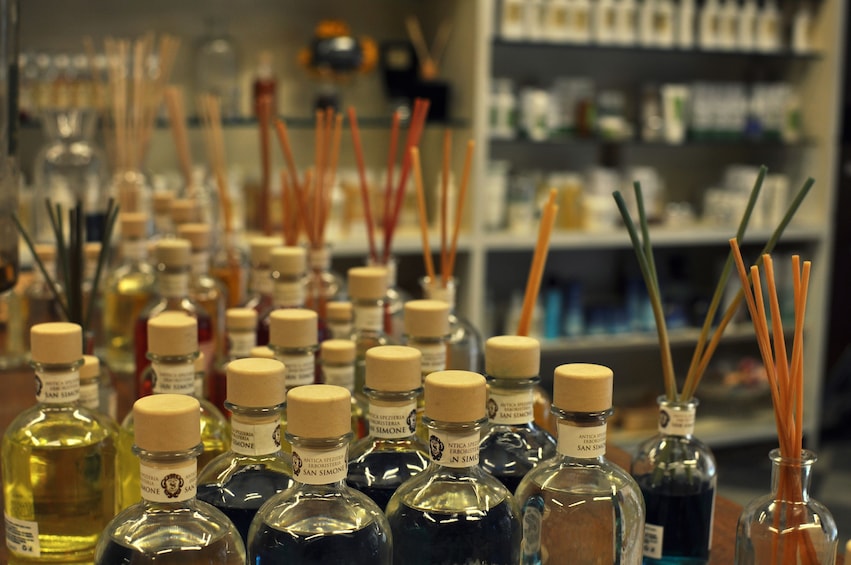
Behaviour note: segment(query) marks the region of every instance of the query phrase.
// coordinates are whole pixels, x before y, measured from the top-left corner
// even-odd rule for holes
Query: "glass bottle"
[[[320,364],[323,384],[339,386],[347,390],[352,394],[351,409],[353,442],[366,436],[367,432],[366,425],[366,416],[367,412],[365,403],[353,395],[355,376],[356,349],[354,342],[349,339],[327,339],[320,344]]]
[[[148,327],[149,320],[166,311],[176,311],[188,314],[197,320],[198,343],[202,351],[207,352],[214,348],[212,323],[210,314],[189,296],[190,272],[190,244],[187,240],[174,238],[158,241],[155,247],[156,294],[136,320],[134,332],[134,344],[136,380],[136,397],[144,396],[152,393],[150,381],[144,382],[141,375],[150,364],[148,357]]]
[[[156,278],[154,270],[148,262],[148,243],[146,239],[148,217],[142,213],[121,213],[119,216],[122,262],[106,279],[104,286],[103,322],[106,364],[115,372],[122,375],[133,375],[135,368],[133,347],[134,335],[134,324],[153,295]]]
[[[369,265],[381,267],[385,268],[387,273],[387,289],[384,301],[384,331],[397,343],[401,343],[404,332],[404,304],[411,299],[410,295],[403,290],[397,288],[397,270],[398,264],[395,257],[391,256],[384,262],[369,261]]]
[[[180,312],[165,312],[148,321],[147,328],[148,357],[152,363],[143,373],[145,388],[155,394],[183,394],[194,397],[196,390],[196,360],[199,355],[197,335],[197,321],[192,317]],[[118,463],[120,483],[119,506],[125,508],[139,501],[140,478],[133,451],[135,424],[133,412],[129,412],[122,423],[119,435]],[[203,466],[229,448],[230,433],[227,421],[219,410],[206,399],[196,398],[200,404],[200,435],[204,450],[197,454],[199,465]]]
[[[27,354],[24,344],[24,322],[22,314],[23,304],[22,296],[19,292],[20,284],[7,291],[0,293],[0,370],[8,370],[22,367],[26,360]]]
[[[365,355],[367,350],[372,347],[382,345],[393,345],[397,343],[384,331],[383,314],[383,307],[387,289],[387,278],[386,269],[382,267],[353,267],[348,270],[348,288],[353,310],[353,328],[352,338],[356,345],[357,351],[355,382],[355,394],[360,397],[364,397],[363,389],[365,381]]]
[[[260,509],[252,522],[249,534],[249,562],[253,565],[268,565],[284,563],[345,563],[353,565],[389,565],[392,561],[392,543],[387,520],[378,507],[368,497],[346,485],[347,453],[351,435],[350,412],[350,394],[343,388],[330,385],[309,385],[289,391],[287,395],[288,424],[287,437],[293,447],[293,486],[269,499]]]
[[[748,503],[742,511],[737,524],[735,559],[735,565],[795,563],[830,565],[835,562],[837,547],[837,526],[829,510],[822,504],[809,496],[812,468],[817,459],[816,454],[808,450],[802,450],[799,457],[784,457],[779,448],[768,453],[772,463],[771,482],[771,494],[760,497]]]
[[[249,277],[247,297],[242,307],[254,309],[260,316],[274,305],[273,294],[273,284],[271,266],[271,252],[277,247],[281,246],[281,241],[279,237],[254,237],[249,242],[250,271]]]
[[[169,211],[173,235],[177,235],[177,231],[181,225],[189,223],[198,223],[202,220],[197,199],[186,197],[172,199]]]
[[[218,97],[221,102],[221,115],[223,119],[232,119],[240,116],[240,96],[239,87],[240,63],[236,45],[233,39],[227,32],[225,23],[219,19],[211,19],[206,22],[206,32],[196,47],[194,61],[195,67],[195,89],[198,94],[208,94]]]
[[[174,235],[174,225],[171,218],[171,207],[174,199],[174,195],[171,191],[163,190],[153,192],[152,202],[153,212],[153,237],[158,238],[168,237]]]
[[[87,315],[90,302],[94,296],[90,326],[86,328],[87,341],[84,345],[84,353],[101,355],[103,351],[103,315],[104,303],[103,292],[106,273],[102,271],[98,289],[94,289],[94,280],[100,258],[102,246],[101,242],[90,241],[84,244],[83,253],[84,257],[83,268],[82,297],[83,315]],[[104,269],[107,266],[105,256]]]
[[[324,320],[327,314],[326,309],[327,304],[346,295],[345,283],[342,277],[331,269],[332,256],[330,246],[326,245],[316,248],[310,246],[307,250],[308,261],[310,270],[307,281],[306,299],[305,303],[307,307],[316,311],[319,316],[320,320]]]
[[[281,411],[285,404],[285,368],[279,361],[267,359],[237,359],[227,364],[227,396],[226,406],[231,412],[231,449],[214,459],[201,470],[198,481],[198,498],[218,508],[234,523],[242,538],[246,543],[250,524],[260,506],[275,494],[292,485],[292,468],[281,452]]]
[[[423,471],[401,485],[389,501],[386,512],[393,533],[395,562],[442,564],[466,563],[517,564],[520,558],[521,526],[519,509],[510,492],[496,479],[479,467],[479,443],[483,426],[487,423],[485,405],[487,393],[485,379],[480,375],[466,371],[445,371],[429,374],[425,381],[425,423],[428,427],[431,464]]]
[[[539,382],[540,358],[540,344],[536,339],[523,336],[497,336],[488,339],[485,344],[485,371],[489,385],[487,408],[490,426],[480,445],[481,466],[501,481],[511,492],[515,492],[522,478],[539,462],[552,458],[556,453],[556,442],[552,436],[534,422],[534,386]]]
[[[571,555],[575,563],[618,563],[624,565],[639,565],[642,561],[642,547],[645,516],[644,504],[639,487],[628,473],[606,459],[606,422],[612,411],[613,372],[604,366],[578,363],[557,366],[554,376],[554,411],[559,417],[557,455],[540,463],[527,474],[517,488],[516,497],[522,509],[524,525],[522,559],[523,564],[541,564],[552,555]]]
[[[420,375],[421,353],[414,348],[403,346],[379,346],[368,350],[366,357],[366,385],[364,390],[369,399],[369,435],[354,444],[350,451],[347,484],[367,495],[383,510],[400,485],[426,468],[429,462],[426,444],[416,435],[416,419],[417,399],[422,393],[422,380]]]
[[[64,321],[65,319],[60,303],[55,296],[48,281],[40,269],[36,267],[33,271],[32,281],[26,287],[23,294],[23,316],[25,328],[31,328],[37,324]],[[51,244],[35,244],[35,252],[41,261],[49,278],[55,283],[55,287],[62,297],[64,291],[62,285],[57,280],[55,264],[56,258],[56,247]],[[30,336],[25,330],[24,337],[24,344],[26,352],[31,349]]]
[[[212,257],[210,271],[213,277],[222,284],[226,292],[226,307],[232,308],[244,303],[247,290],[248,268],[248,257],[238,243],[239,234],[232,232],[228,232],[223,234],[218,243],[214,246],[215,250]]]
[[[91,559],[98,537],[115,512],[116,436],[114,424],[105,417],[78,404],[80,370],[83,363],[81,326],[58,322],[35,325],[31,330],[31,351],[36,380],[36,405],[25,410],[15,418],[5,431],[2,442],[2,458],[6,543],[10,555],[22,559],[70,562]]]
[[[215,364],[206,388],[206,397],[215,405],[223,410],[225,406],[227,383],[227,374],[226,367],[232,360],[250,357],[252,348],[256,346],[257,312],[251,309],[243,308],[231,308],[226,311],[225,321],[226,339],[224,356]]]
[[[270,314],[277,309],[296,308],[305,308],[307,259],[304,248],[296,246],[282,246],[272,250],[270,258],[271,273],[273,292],[273,305],[260,314],[260,319],[258,323],[258,334],[257,341],[258,345],[265,345],[269,343]]]
[[[245,547],[235,527],[221,511],[202,501],[196,499],[198,456],[202,451],[199,418],[201,412],[198,400],[182,394],[161,394],[137,400],[130,415],[136,422],[134,453],[139,457],[134,474],[145,478],[133,498],[141,500],[118,514],[103,531],[95,552],[95,565],[172,565],[196,563],[215,563],[221,565],[245,565]]]
[[[80,370],[80,386],[79,399],[80,405],[92,411],[99,412],[108,418],[114,425],[117,434],[118,428],[114,423],[117,415],[117,393],[98,358],[92,355],[83,355],[84,363]]]
[[[467,370],[475,372],[480,371],[483,348],[482,338],[477,329],[468,321],[455,313],[457,287],[455,278],[451,276],[445,287],[438,284],[427,277],[422,277],[421,284],[425,298],[444,301],[449,305],[450,311],[449,317],[450,331],[449,346],[447,360],[447,369],[454,370]]]
[[[660,412],[658,433],[641,444],[631,466],[631,473],[640,487],[645,501],[646,515],[644,538],[644,564],[706,564],[709,560],[712,538],[712,525],[717,481],[715,459],[710,449],[693,435],[697,400],[693,398],[688,401],[670,401],[661,395],[657,400]]]
[[[327,304],[326,310],[328,333],[328,339],[351,339],[353,329],[352,318],[353,320],[352,304],[348,301],[335,301]]]

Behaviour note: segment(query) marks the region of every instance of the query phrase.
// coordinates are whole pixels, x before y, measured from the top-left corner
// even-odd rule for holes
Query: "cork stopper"
[[[170,213],[172,221],[176,226],[186,223],[194,222],[198,221],[197,206],[196,200],[187,198],[188,199],[175,199],[171,202],[170,209]]]
[[[279,273],[284,276],[296,276],[304,274],[307,269],[306,253],[304,248],[296,246],[282,246],[272,250],[269,264],[271,269]]]
[[[226,310],[226,329],[229,331],[252,330],[256,330],[258,316],[256,311],[251,308],[231,308]]]
[[[448,370],[435,372],[428,375],[425,380],[425,416],[436,421],[452,423],[460,423],[476,421],[486,416],[487,387],[484,377],[477,373],[457,370]]]
[[[93,263],[97,262],[101,252],[102,246],[101,242],[88,242],[84,244],[84,257],[86,262]]]
[[[158,214],[169,214],[171,211],[171,207],[174,200],[174,197],[172,193],[168,191],[157,191],[153,193],[152,203],[154,212]]]
[[[46,262],[51,262],[55,260],[56,256],[56,247],[52,244],[37,243],[35,246],[35,252],[41,261]]]
[[[260,408],[276,406],[285,402],[286,395],[285,378],[286,371],[283,363],[273,359],[246,358],[230,361],[227,366],[227,401],[238,406],[250,408]]]
[[[372,267],[353,267],[348,270],[348,288],[350,296],[355,299],[368,300],[380,300],[385,296],[387,289],[387,270],[383,267],[370,266]]]
[[[146,214],[135,212],[119,213],[120,233],[124,239],[144,239],[147,235],[147,223],[148,219]]]
[[[206,357],[204,352],[199,352],[199,354],[196,358],[194,364],[194,369],[196,373],[206,373]]]
[[[197,321],[194,317],[182,312],[166,311],[149,320],[147,325],[148,353],[162,356],[179,356],[188,355],[198,351]]]
[[[356,349],[354,341],[346,339],[328,339],[321,343],[320,357],[323,362],[343,364],[350,363],[354,363],[356,356]]]
[[[54,364],[67,364],[74,363],[82,359],[82,327],[76,324],[63,322],[52,322],[34,325],[31,329],[31,357],[33,362],[49,365]]]
[[[273,311],[270,316],[270,335],[269,344],[279,347],[290,348],[303,348],[317,345],[318,325],[318,318],[316,312],[307,309],[295,308],[287,308]]]
[[[191,257],[191,249],[189,241],[182,239],[164,239],[157,242],[155,249],[155,257],[157,263],[161,263],[172,268],[181,268],[189,265]]]
[[[250,357],[255,358],[274,359],[275,355],[273,351],[267,346],[254,346],[250,351]]]
[[[100,374],[100,361],[96,356],[90,355],[83,355],[83,365],[80,369],[80,379],[90,379],[98,377]]]
[[[449,305],[445,302],[433,300],[412,300],[405,303],[404,308],[404,327],[406,335],[422,338],[437,338],[446,336],[450,333],[449,326]]]
[[[490,377],[502,379],[526,379],[538,376],[540,371],[540,343],[535,339],[530,337],[505,335],[492,337],[485,342],[485,373]]]
[[[421,368],[421,352],[413,347],[388,345],[373,347],[367,350],[365,362],[365,386],[378,391],[389,392],[405,392],[417,389],[422,386]]]
[[[281,239],[277,237],[261,237],[252,238],[249,243],[250,262],[255,265],[267,265],[270,263],[272,251],[281,245]]]
[[[326,318],[328,321],[339,322],[350,322],[353,318],[351,301],[333,301],[326,304]]]
[[[193,396],[178,394],[157,394],[144,397],[135,402],[133,408],[135,445],[144,450],[152,452],[173,452],[189,450],[201,443],[200,430],[200,404]]]
[[[198,223],[183,223],[177,227],[177,231],[178,237],[188,240],[190,243],[192,251],[198,252],[207,250],[211,247],[212,237],[210,225]]]
[[[556,368],[554,374],[554,395],[553,406],[567,412],[600,412],[609,410],[612,406],[613,371],[607,367],[594,364],[575,363],[561,365]]]
[[[349,391],[341,387],[321,384],[300,386],[290,390],[287,396],[287,432],[297,437],[310,438],[332,438],[341,436],[351,432],[351,397]]]

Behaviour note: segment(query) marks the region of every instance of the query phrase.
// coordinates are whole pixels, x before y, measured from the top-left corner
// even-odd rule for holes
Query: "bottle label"
[[[424,344],[410,343],[408,344],[421,352],[421,371],[424,376],[433,372],[445,370],[447,365],[447,348],[446,344]]]
[[[559,422],[558,427],[558,452],[564,456],[579,458],[595,458],[605,455],[606,451],[607,424],[590,427],[579,427]]]
[[[480,434],[476,432],[469,434],[453,434],[435,430],[429,430],[429,449],[431,460],[443,466],[457,468],[473,466],[479,464],[479,448]]]
[[[234,452],[244,455],[265,455],[275,453],[281,449],[281,427],[279,418],[272,421],[259,424],[251,424],[232,417],[231,426],[231,447]]]
[[[5,519],[6,545],[10,552],[19,555],[38,558],[40,555],[39,530],[37,522],[14,518],[4,513]]]
[[[148,253],[148,242],[145,240],[125,240],[122,244],[122,251],[123,257],[127,260],[141,262],[146,260]]]
[[[315,380],[315,357],[311,354],[302,354],[300,355],[276,355],[277,360],[284,364],[286,373],[285,380],[285,386],[289,389],[298,386],[313,384]]]
[[[197,467],[197,462],[195,459],[183,466],[166,468],[158,467],[150,467],[144,463],[140,463],[140,481],[142,498],[150,502],[160,503],[167,502],[182,502],[196,497]]]
[[[661,559],[662,557],[662,552],[664,532],[664,527],[648,523],[645,523],[644,535],[643,552],[644,558]]]
[[[153,392],[157,394],[167,393],[193,395],[195,392],[195,376],[196,374],[194,364],[180,363],[175,364],[152,362],[151,366],[153,371]]]
[[[92,383],[88,383],[80,386],[79,395],[79,402],[81,406],[91,410],[98,410],[100,405],[99,392],[99,387],[97,382]]]
[[[355,368],[353,364],[348,364],[340,366],[330,366],[326,364],[323,367],[324,383],[330,385],[340,386],[352,392],[354,388],[355,376]]]
[[[256,345],[256,332],[252,330],[250,331],[244,331],[230,332],[227,337],[228,341],[228,355],[233,358],[243,358],[250,357],[251,351]]]
[[[352,324],[347,322],[340,323],[338,322],[328,322],[328,328],[331,334],[331,339],[350,339],[353,331]]]
[[[73,403],[79,400],[80,392],[79,371],[56,372],[51,371],[47,372],[35,372],[36,390],[36,398],[38,402],[52,404]]]
[[[490,396],[487,402],[487,408],[489,420],[493,424],[515,425],[526,424],[533,421],[534,417],[533,396],[533,391],[531,389],[518,392],[505,394],[491,390]]]
[[[276,281],[274,284],[274,301],[280,307],[288,308],[301,307],[305,302],[305,290],[303,281],[299,280],[294,282],[290,281]]]
[[[316,450],[293,446],[292,457],[293,479],[303,484],[316,485],[325,485],[344,480],[347,476],[348,466],[348,444],[341,447],[329,450]]]
[[[160,272],[158,275],[159,294],[167,298],[181,298],[188,295],[189,283],[189,276],[185,273],[166,273]]]
[[[692,435],[694,430],[696,409],[693,406],[685,409],[674,409],[660,406],[658,431],[663,434],[679,436],[685,436]]]
[[[191,259],[191,270],[194,275],[202,275],[207,273],[209,269],[210,258],[209,257],[209,253],[205,252],[197,252],[192,254]]]
[[[273,281],[271,277],[271,270],[256,268],[251,271],[251,289],[263,295],[271,295],[273,291]]]
[[[379,306],[353,306],[354,318],[354,325],[358,330],[379,331],[383,330],[383,309]]]
[[[523,533],[521,545],[523,557],[537,557],[540,551],[541,545],[542,521],[542,514],[540,509],[534,505],[537,501],[543,506],[543,502],[538,496],[529,500],[523,509],[522,520]]]
[[[417,414],[417,402],[414,400],[405,404],[389,406],[370,403],[369,408],[369,434],[377,438],[390,439],[397,439],[409,437],[416,432]]]

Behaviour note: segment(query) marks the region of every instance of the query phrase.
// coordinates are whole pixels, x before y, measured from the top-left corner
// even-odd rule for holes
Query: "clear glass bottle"
[[[99,535],[116,511],[115,491],[116,469],[116,427],[107,418],[79,405],[80,368],[83,364],[81,327],[75,324],[59,322],[35,325],[31,330],[32,363],[35,370],[37,404],[20,413],[3,433],[2,458],[6,545],[11,556],[25,560],[73,562],[91,559]]]
[[[393,345],[397,343],[384,331],[383,315],[384,311],[384,301],[387,290],[387,276],[386,269],[382,267],[353,267],[348,270],[348,288],[353,310],[353,328],[352,338],[355,342],[357,350],[357,355],[355,381],[355,394],[365,399],[363,391],[365,380],[365,358],[366,352],[369,348],[381,345]]]
[[[60,303],[56,298],[51,288],[50,283],[44,276],[40,268],[36,267],[33,271],[32,281],[24,288],[22,309],[25,328],[31,328],[37,324],[64,321],[65,319]],[[57,279],[55,265],[56,257],[56,247],[51,244],[35,244],[35,253],[41,261],[47,274],[54,283],[61,297],[65,291]],[[24,346],[26,351],[31,350],[30,334],[25,331],[24,336]]]
[[[418,350],[405,346],[377,346],[366,352],[366,381],[365,392],[369,399],[369,434],[351,447],[347,481],[349,485],[367,495],[383,510],[400,485],[426,468],[429,462],[427,447],[416,433],[416,418],[417,400],[422,394],[422,383],[420,367],[422,355]]]
[[[404,336],[405,344],[418,350],[421,354],[421,378],[423,382],[426,376],[432,372],[443,371],[447,369],[447,350],[450,330],[449,323],[449,307],[447,303],[437,300],[411,300],[404,305]],[[422,441],[428,441],[429,431],[422,423],[424,407],[424,398],[419,396],[417,410],[417,432]]]
[[[390,256],[384,263],[369,261],[369,266],[376,266],[385,268],[387,273],[387,289],[384,301],[384,331],[397,343],[401,343],[404,332],[404,322],[403,315],[404,304],[412,298],[408,293],[397,287],[397,270],[398,264],[395,257]]]
[[[536,339],[523,336],[497,336],[488,339],[485,344],[485,371],[489,386],[487,408],[490,426],[480,444],[481,466],[501,481],[511,492],[515,492],[522,478],[539,462],[552,458],[556,453],[556,442],[552,436],[534,422],[534,393],[536,385],[539,381],[540,359],[540,344]]]
[[[225,320],[226,340],[224,354],[214,365],[205,389],[205,396],[215,405],[225,409],[227,382],[227,366],[232,360],[250,357],[252,348],[256,347],[257,312],[252,309],[244,308],[231,308],[226,311]]]
[[[281,412],[285,404],[285,368],[279,361],[267,359],[236,359],[227,365],[227,400],[225,405],[231,412],[231,449],[213,460],[201,470],[198,480],[198,498],[218,508],[234,523],[243,540],[247,543],[249,525],[263,502],[292,485],[292,467],[281,451]]]
[[[328,303],[326,310],[328,333],[329,339],[351,339],[353,328],[352,320],[353,318],[353,311],[351,302],[347,301],[337,301]]]
[[[320,364],[323,384],[339,386],[347,390],[352,394],[351,409],[353,442],[367,436],[367,411],[365,403],[353,394],[355,382],[355,373],[356,351],[354,342],[349,339],[327,339],[320,344]]]
[[[688,401],[670,401],[661,395],[657,400],[660,412],[658,433],[640,445],[631,465],[631,473],[638,484],[645,500],[646,516],[644,539],[644,564],[682,564],[695,565],[706,564],[709,560],[712,538],[712,521],[717,483],[715,459],[710,449],[693,435],[697,400],[693,398]]]
[[[102,532],[95,553],[95,565],[179,565],[199,563],[215,563],[221,565],[244,565],[246,557],[244,543],[231,521],[217,509],[202,501],[196,499],[198,456],[202,451],[199,420],[200,408],[197,400],[189,396],[177,394],[161,394],[137,400],[130,416],[136,421],[134,453],[139,457],[135,473],[145,479],[133,497],[142,500],[119,513]]]
[[[232,119],[240,116],[240,63],[236,45],[233,39],[227,32],[225,22],[220,19],[209,19],[206,23],[206,31],[196,47],[194,61],[195,67],[195,89],[198,94],[208,94],[218,97],[221,102],[221,114],[223,119]]]
[[[7,291],[0,293],[0,370],[8,370],[22,367],[26,361],[27,352],[24,346],[24,322],[22,313],[23,307],[23,299],[19,292],[20,284]]]
[[[196,360],[199,355],[197,335],[197,320],[180,312],[165,312],[150,320],[147,326],[148,357],[152,364],[143,373],[143,382],[153,394],[183,394],[193,397],[196,393]],[[125,418],[120,428],[118,462],[120,485],[119,502],[122,509],[139,501],[140,478],[133,450],[135,426],[134,416],[132,411]],[[196,398],[200,404],[200,429],[203,451],[198,454],[198,463],[202,466],[229,449],[230,433],[228,422],[217,408],[206,399]]]
[[[481,334],[470,322],[455,313],[456,305],[457,280],[453,277],[449,279],[445,287],[424,276],[421,280],[421,285],[425,298],[444,301],[449,305],[450,311],[449,317],[450,329],[449,347],[447,361],[447,369],[454,370],[467,370],[479,373],[482,362],[483,346]]]
[[[315,310],[322,321],[326,318],[326,307],[328,303],[346,296],[345,282],[342,277],[331,269],[332,256],[330,246],[326,245],[319,248],[307,248],[308,261],[310,270],[308,275],[306,293],[306,307]]]
[[[430,374],[425,381],[425,422],[429,430],[429,447],[431,463],[426,469],[401,485],[389,501],[386,512],[393,534],[395,562],[443,564],[466,563],[515,564],[520,562],[521,525],[519,508],[511,494],[502,484],[479,466],[479,443],[482,429],[487,423],[485,406],[487,393],[485,379],[481,375],[466,371],[444,371]]]
[[[249,242],[250,271],[249,276],[247,297],[242,307],[255,309],[259,316],[274,306],[273,293],[273,283],[271,265],[271,256],[273,249],[281,246],[281,239],[277,237],[254,237]],[[268,343],[268,334],[266,341]]]
[[[165,190],[154,191],[152,199],[153,217],[153,237],[158,238],[168,237],[174,235],[174,226],[171,217],[171,206],[174,199],[174,195],[171,191]]]
[[[249,532],[249,562],[255,565],[268,565],[284,563],[347,563],[353,565],[389,565],[392,561],[392,543],[387,519],[371,499],[346,485],[347,453],[351,435],[350,422],[350,394],[343,388],[330,385],[309,385],[287,392],[287,407],[289,415],[287,437],[293,447],[293,486],[269,499],[257,512]]]
[[[84,363],[80,370],[80,388],[79,399],[80,405],[90,410],[99,412],[108,418],[114,425],[117,434],[118,426],[114,423],[117,416],[117,393],[105,368],[101,366],[100,360],[92,355],[83,355]]]
[[[170,204],[169,213],[172,229],[172,235],[177,235],[177,231],[181,225],[189,223],[198,223],[202,221],[201,216],[201,211],[199,208],[199,203],[197,199],[188,197],[175,197]]]
[[[272,250],[270,260],[273,294],[273,304],[259,315],[257,345],[265,345],[269,343],[270,314],[278,309],[297,308],[305,308],[307,279],[307,258],[304,248],[297,246],[282,246]]]
[[[84,316],[87,315],[90,302],[94,296],[94,303],[92,307],[92,315],[90,326],[86,328],[87,340],[84,346],[84,353],[102,355],[103,351],[103,322],[104,300],[103,292],[106,273],[102,272],[97,290],[94,286],[94,279],[96,275],[97,267],[101,255],[102,245],[98,240],[84,243],[83,254],[82,310]],[[108,266],[105,257],[103,269]]]
[[[798,563],[829,565],[835,563],[837,547],[837,526],[829,510],[822,504],[809,496],[812,468],[817,459],[816,454],[808,450],[802,450],[799,458],[783,456],[779,449],[773,449],[769,455],[772,463],[771,482],[771,494],[757,498],[745,506],[738,520],[736,538],[735,565]]]

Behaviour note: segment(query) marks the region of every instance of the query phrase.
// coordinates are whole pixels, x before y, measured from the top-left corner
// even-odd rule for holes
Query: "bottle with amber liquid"
[[[342,387],[352,393],[354,389],[355,375],[356,350],[354,342],[349,339],[327,339],[320,344],[320,362],[322,383]],[[353,395],[351,404],[352,414],[352,420],[353,442],[366,436],[366,404]]]

